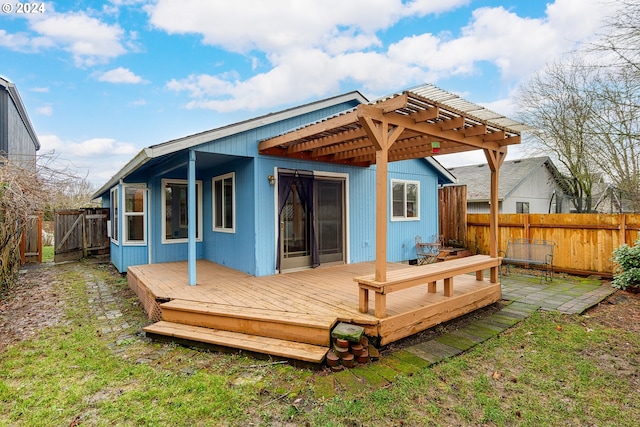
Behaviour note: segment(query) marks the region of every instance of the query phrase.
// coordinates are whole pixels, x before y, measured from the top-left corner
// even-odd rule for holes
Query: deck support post
[[[357,107],[357,118],[371,140],[376,152],[376,200],[375,204],[376,214],[376,221],[375,276],[377,281],[386,282],[387,244],[388,200],[388,172],[389,150],[405,128],[401,126],[392,127],[384,115],[379,118],[379,108],[362,104]]]
[[[498,257],[498,229],[499,207],[498,194],[499,170],[505,159],[507,154],[507,150],[505,146],[501,151],[485,149],[484,152],[488,162],[489,167],[491,171],[490,206],[490,256],[495,258]],[[498,269],[493,267],[490,271],[491,278],[490,279],[491,283],[498,283]]]
[[[196,221],[196,176],[195,172],[196,154],[194,150],[189,150],[188,173],[188,181],[187,185],[188,189],[188,282],[189,286],[196,286],[196,232],[197,226]]]

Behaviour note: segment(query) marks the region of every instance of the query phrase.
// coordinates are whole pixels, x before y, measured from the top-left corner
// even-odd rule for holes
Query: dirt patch
[[[624,330],[636,333],[640,333],[640,293],[635,293],[618,290],[602,302],[588,310],[584,315],[589,319],[603,325],[611,328]]]
[[[0,352],[4,351],[6,347],[17,342],[28,339],[44,328],[58,324],[64,313],[64,302],[57,293],[56,288],[59,271],[54,268],[52,264],[45,264],[26,266],[20,272],[18,283],[8,291],[0,296]]]

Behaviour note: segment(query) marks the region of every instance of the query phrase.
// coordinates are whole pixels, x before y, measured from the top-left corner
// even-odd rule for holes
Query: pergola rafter
[[[426,85],[370,104],[361,104],[353,110],[267,140],[259,142],[258,151],[262,154],[361,166],[376,165],[376,280],[386,281],[386,256],[388,188],[387,176],[388,162],[476,150],[483,150],[491,168],[492,195],[491,212],[491,257],[497,257],[497,186],[499,169],[506,156],[508,146],[520,143],[520,132],[527,127],[430,85]],[[434,150],[432,143],[437,143],[439,150]]]

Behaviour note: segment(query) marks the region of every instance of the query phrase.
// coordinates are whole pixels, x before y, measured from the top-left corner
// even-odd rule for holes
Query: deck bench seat
[[[476,255],[448,261],[411,267],[387,272],[387,281],[375,281],[375,274],[353,278],[359,285],[359,312],[367,313],[369,306],[369,291],[375,291],[375,316],[380,318],[386,317],[386,295],[390,293],[415,286],[426,284],[428,292],[436,293],[436,282],[444,279],[444,295],[450,297],[453,293],[453,277],[460,275],[475,272],[477,281],[483,281],[483,270],[492,269],[492,282],[497,281],[497,271],[501,262],[501,258],[494,258],[487,255]]]

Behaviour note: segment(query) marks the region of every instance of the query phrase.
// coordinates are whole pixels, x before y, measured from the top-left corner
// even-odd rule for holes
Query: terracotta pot
[[[338,356],[336,355],[334,351],[331,350],[327,353],[326,358],[326,362],[328,366],[333,367],[338,365],[340,360]]]
[[[361,355],[357,356],[357,360],[359,364],[360,363],[365,364],[370,362],[368,351],[364,350]]]
[[[333,351],[335,352],[338,357],[342,358],[345,356],[343,355],[349,354],[349,348],[347,347],[341,347],[336,344],[338,343],[335,343],[333,347]]]
[[[340,347],[347,348],[349,347],[349,341],[344,339],[337,338],[335,344]]]
[[[354,355],[352,354],[346,354],[342,359],[342,364],[346,367],[350,368],[354,366]]]
[[[362,353],[364,349],[362,345],[360,344],[353,344],[351,347],[351,354],[352,352],[355,356],[359,356]]]

